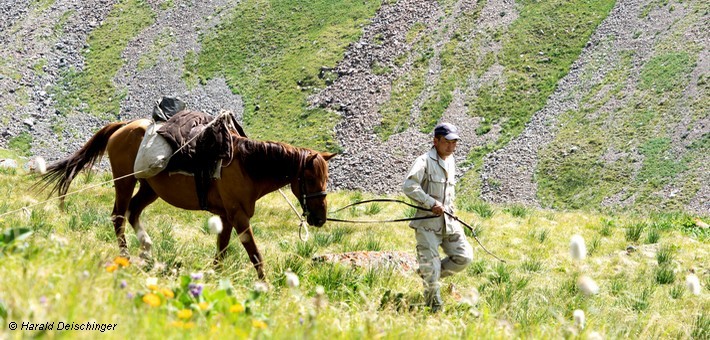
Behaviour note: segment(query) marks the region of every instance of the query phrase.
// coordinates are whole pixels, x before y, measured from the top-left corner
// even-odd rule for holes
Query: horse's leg
[[[119,247],[119,252],[120,256],[128,258],[129,254],[124,231],[126,216],[127,211],[133,190],[135,186],[136,179],[132,177],[128,177],[115,181],[115,198],[114,207],[112,213],[112,220]],[[119,177],[114,174],[114,178]]]
[[[224,215],[220,215],[223,226],[221,233],[217,237],[217,253],[215,257],[214,264],[217,265],[222,262],[225,255],[226,249],[228,246],[231,238],[231,234],[233,226],[230,220]]]
[[[152,248],[152,240],[144,229],[140,222],[140,215],[146,206],[154,202],[158,197],[158,196],[145,180],[141,180],[139,190],[130,201],[128,209],[129,216],[128,217],[129,222],[132,226],[141,245],[140,257],[145,260],[151,260],[152,256],[151,252]]]
[[[247,252],[247,253],[257,272],[258,278],[261,280],[265,280],[265,275],[263,269],[263,261],[261,253],[259,251],[254,238],[252,230],[250,226],[248,217],[244,216],[245,217],[237,217],[237,232],[241,243]]]

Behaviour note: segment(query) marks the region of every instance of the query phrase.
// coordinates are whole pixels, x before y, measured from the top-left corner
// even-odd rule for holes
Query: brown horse
[[[265,195],[289,184],[293,193],[299,200],[309,224],[320,227],[326,222],[326,185],[328,177],[328,161],[334,154],[294,147],[284,143],[263,142],[232,135],[233,159],[224,160],[220,178],[212,180],[207,195],[207,210],[221,217],[223,229],[217,238],[216,264],[223,258],[234,227],[257,272],[259,279],[264,279],[262,256],[257,248],[249,222],[255,211],[255,202]],[[147,118],[132,121],[111,123],[102,128],[80,149],[70,156],[49,166],[44,177],[45,186],[53,184],[52,193],[56,192],[61,196],[66,194],[72,181],[81,170],[90,167],[100,159],[104,152],[108,152],[115,188],[115,199],[112,218],[121,256],[129,256],[124,232],[125,219],[131,224],[141,245],[141,258],[150,259],[152,242],[140,222],[140,213],[149,205],[159,198],[176,207],[191,210],[201,210],[193,176],[163,172],[146,179],[134,178],[134,163],[141,141],[150,122]],[[139,191],[133,195],[136,182],[140,182]]]

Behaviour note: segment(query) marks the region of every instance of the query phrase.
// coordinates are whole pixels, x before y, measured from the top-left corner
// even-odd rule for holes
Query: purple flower
[[[127,282],[124,280],[122,280],[120,284],[120,288],[123,289],[127,287]]]
[[[128,292],[127,295],[126,295],[128,299],[132,299],[134,298],[134,294],[130,292]]]
[[[193,281],[200,280],[203,278],[203,274],[200,272],[196,273],[192,273],[191,275],[191,278]]]
[[[190,283],[188,286],[188,288],[193,297],[197,297],[201,295],[203,289],[203,285],[202,284],[198,284]]]
[[[44,305],[45,304],[47,303],[47,298],[45,296],[41,296],[39,300],[40,303]]]

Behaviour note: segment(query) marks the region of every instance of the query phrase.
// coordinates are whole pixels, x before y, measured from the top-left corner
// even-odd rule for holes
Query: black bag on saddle
[[[186,104],[178,98],[168,97],[163,97],[160,101],[156,101],[156,104],[153,109],[152,117],[155,122],[164,122],[169,120],[173,116],[179,112],[186,109]]]

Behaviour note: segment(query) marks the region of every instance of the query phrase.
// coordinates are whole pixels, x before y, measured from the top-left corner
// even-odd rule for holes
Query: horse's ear
[[[332,158],[337,155],[337,153],[321,152],[321,156],[327,161],[328,161]]]

